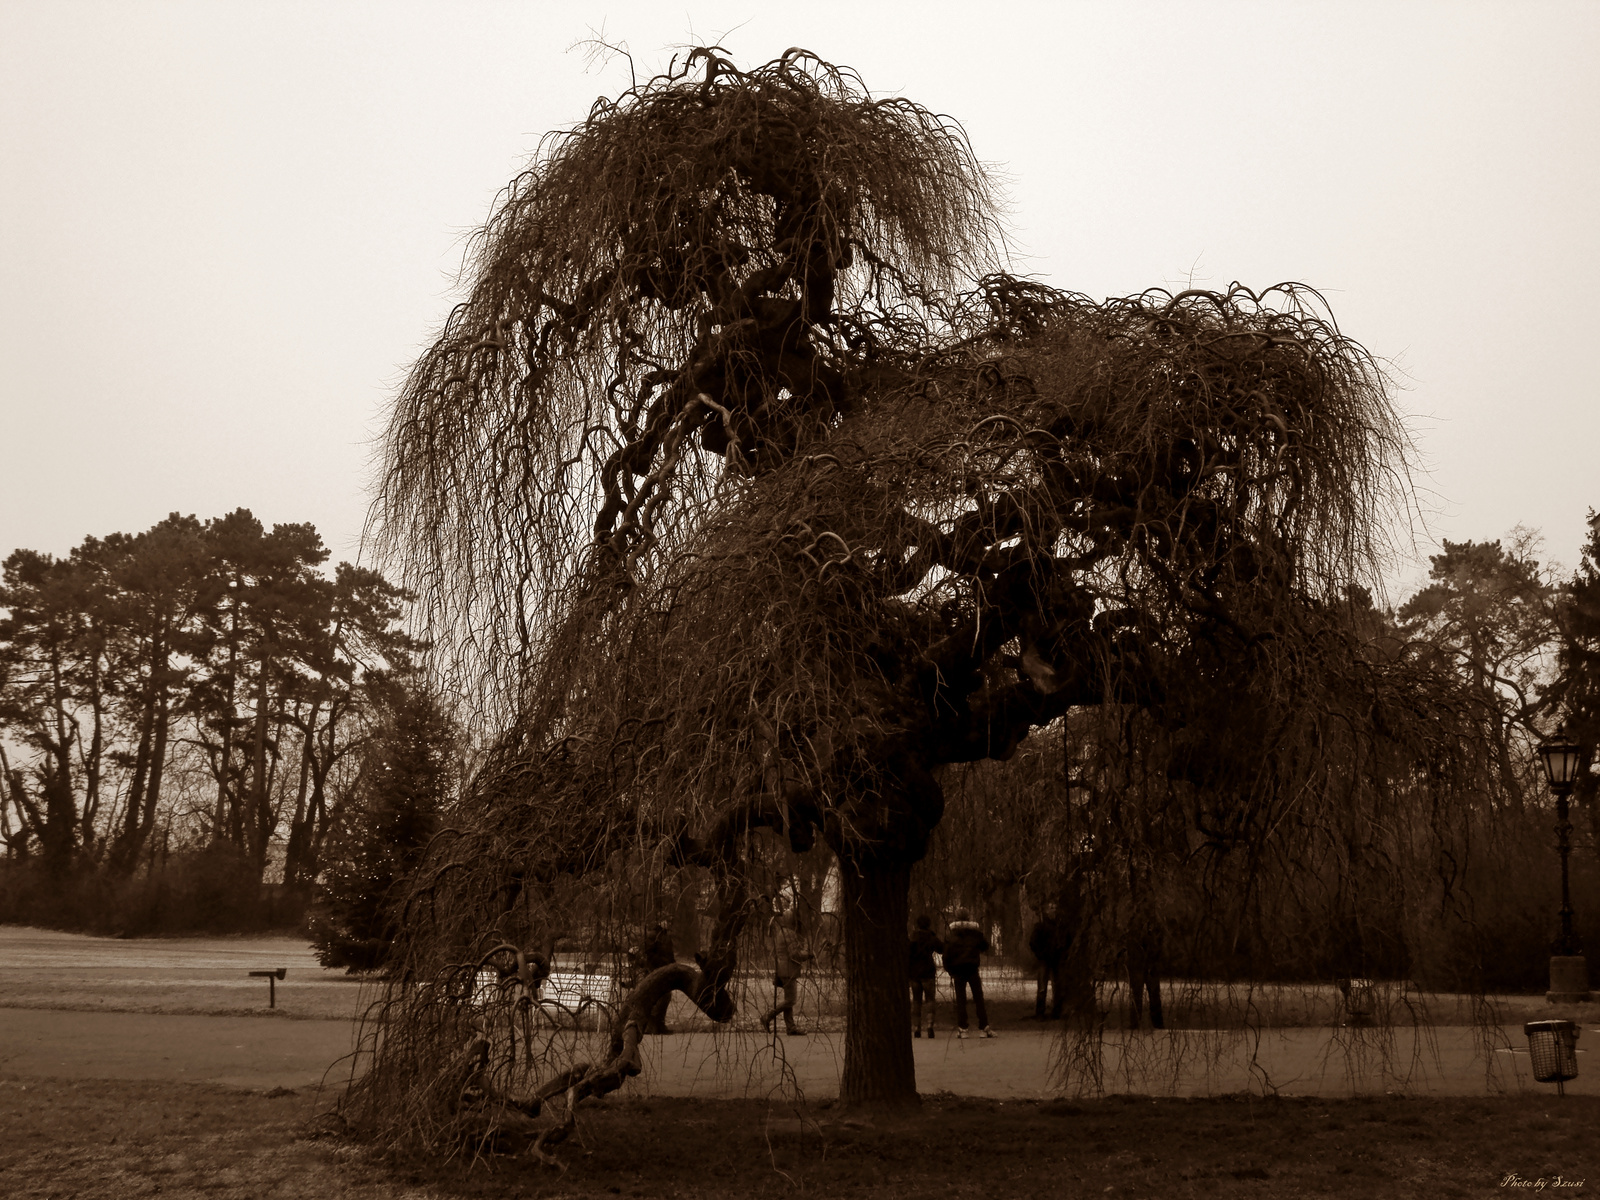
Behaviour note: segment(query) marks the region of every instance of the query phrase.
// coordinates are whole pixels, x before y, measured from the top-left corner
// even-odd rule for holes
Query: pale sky
[[[597,31],[630,48],[642,75],[664,66],[674,47],[715,40],[748,65],[797,45],[856,69],[874,92],[902,94],[963,121],[978,154],[1006,179],[1017,268],[1097,298],[1156,286],[1309,283],[1326,294],[1344,330],[1390,364],[1418,446],[1429,525],[1417,542],[1496,539],[1518,522],[1543,530],[1548,558],[1575,565],[1588,507],[1600,507],[1600,384],[1600,3],[1128,3],[507,3],[88,3],[0,0],[0,556],[19,545],[60,554],[89,534],[142,530],[173,510],[210,518],[244,505],[265,521],[313,521],[338,559],[356,556],[371,474],[371,445],[400,378],[448,313],[465,238],[546,132],[581,120],[594,99],[628,85],[626,61],[592,66],[574,45]]]

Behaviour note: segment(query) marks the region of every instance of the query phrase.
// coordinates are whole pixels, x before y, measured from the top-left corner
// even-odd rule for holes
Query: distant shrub
[[[305,901],[279,886],[261,884],[247,858],[229,845],[214,845],[175,852],[155,866],[130,877],[95,866],[81,866],[65,879],[52,878],[36,860],[0,863],[0,922],[85,931],[110,936],[150,936],[252,932],[303,926]]]

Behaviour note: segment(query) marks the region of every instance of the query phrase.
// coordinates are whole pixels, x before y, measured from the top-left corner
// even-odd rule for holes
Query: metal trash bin
[[[1524,1032],[1528,1039],[1531,1064],[1535,1079],[1540,1082],[1557,1082],[1559,1094],[1564,1094],[1564,1082],[1577,1077],[1576,1043],[1580,1030],[1574,1022],[1567,1020],[1545,1020],[1525,1023]]]

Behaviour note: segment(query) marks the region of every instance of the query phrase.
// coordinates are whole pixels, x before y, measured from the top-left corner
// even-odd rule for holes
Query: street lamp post
[[[1549,785],[1557,800],[1557,822],[1556,829],[1561,865],[1561,889],[1560,932],[1551,961],[1551,986],[1546,998],[1552,1003],[1574,1003],[1588,1001],[1590,997],[1586,960],[1573,932],[1573,911],[1570,898],[1569,877],[1570,836],[1572,827],[1569,817],[1569,796],[1575,781],[1581,754],[1580,747],[1568,739],[1564,730],[1538,748]]]

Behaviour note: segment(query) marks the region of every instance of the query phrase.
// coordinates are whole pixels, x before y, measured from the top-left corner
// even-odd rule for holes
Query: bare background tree
[[[246,509],[209,521],[174,514],[141,534],[90,537],[63,559],[19,549],[5,560],[0,596],[0,824],[6,870],[0,874],[0,918],[131,933],[296,924],[319,873],[333,805],[350,787],[386,675],[409,670],[417,647],[398,626],[406,596],[371,570],[340,563],[330,577],[319,569],[329,555],[311,525],[285,523],[268,530]]]

